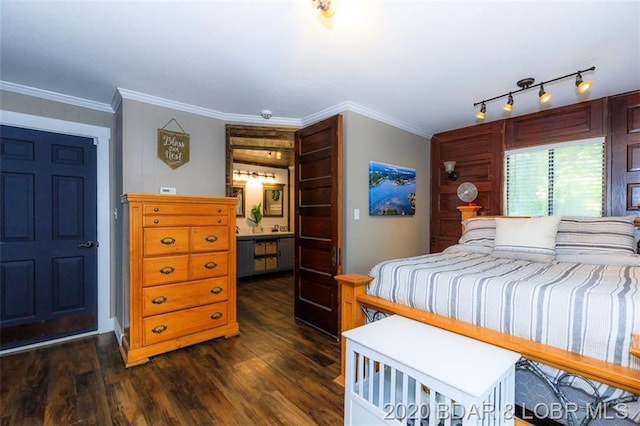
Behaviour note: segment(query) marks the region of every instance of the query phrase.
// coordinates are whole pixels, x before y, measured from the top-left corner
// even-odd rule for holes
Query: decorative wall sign
[[[415,215],[416,188],[416,170],[414,169],[372,161],[369,161],[369,214],[374,216],[383,215]]]
[[[175,119],[171,119],[167,124],[158,130],[158,157],[166,164],[174,170],[189,161],[190,141],[190,137]],[[173,131],[166,129],[168,125],[173,122],[180,128],[181,132]]]

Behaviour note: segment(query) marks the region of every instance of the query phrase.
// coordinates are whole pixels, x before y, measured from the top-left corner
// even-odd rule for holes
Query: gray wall
[[[179,195],[225,196],[225,123],[220,120],[132,100],[124,99],[122,103],[123,166],[123,192],[135,192],[158,193],[161,186],[175,187]],[[190,137],[190,161],[174,170],[157,157],[157,130],[165,126],[171,119],[175,119]],[[182,131],[172,122],[166,129],[174,131]]]
[[[429,248],[430,192],[430,143],[427,139],[353,112],[346,111],[343,115],[343,228],[343,273],[368,273],[371,267],[382,260],[428,253]],[[368,173],[369,161],[377,161],[416,169],[416,215],[401,217],[368,215]],[[354,209],[360,209],[360,220],[354,220]]]

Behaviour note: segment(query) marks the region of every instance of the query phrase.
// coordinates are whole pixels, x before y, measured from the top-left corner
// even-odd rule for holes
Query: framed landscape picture
[[[410,168],[371,161],[369,163],[369,215],[373,216],[406,215],[415,215],[416,188],[416,170]]]

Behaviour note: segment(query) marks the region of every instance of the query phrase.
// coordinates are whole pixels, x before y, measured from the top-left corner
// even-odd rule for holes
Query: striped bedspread
[[[640,334],[640,266],[563,262],[541,263],[493,257],[485,254],[466,251],[464,246],[456,245],[442,253],[385,261],[372,268],[370,275],[375,279],[368,285],[367,293],[384,299],[489,328],[577,353],[640,370],[640,360],[629,353],[632,333]]]

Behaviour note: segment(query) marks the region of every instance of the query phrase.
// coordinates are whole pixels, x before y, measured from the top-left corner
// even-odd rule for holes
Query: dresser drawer
[[[228,214],[229,207],[227,205],[217,204],[199,204],[177,203],[168,204],[158,203],[149,203],[143,205],[143,215],[179,215],[183,214],[192,215],[209,215],[224,216]]]
[[[222,301],[227,300],[228,294],[228,282],[227,277],[222,277],[192,282],[171,284],[148,287],[143,289],[143,316],[149,316]]]
[[[174,312],[152,316],[143,319],[143,324],[144,344],[147,345],[173,339],[197,332],[225,325],[228,323],[228,304],[226,301],[217,303]]]
[[[189,277],[189,255],[179,255],[177,256],[167,256],[152,258],[147,258],[143,259],[143,286],[149,286],[182,281],[186,281]]]
[[[215,253],[191,254],[190,277],[192,279],[200,279],[221,276],[226,276],[228,273],[228,252],[213,252]]]
[[[229,229],[225,226],[211,226],[209,227],[192,227],[190,235],[190,251],[195,252],[214,251],[229,250]]]
[[[228,226],[228,217],[214,216],[194,216],[190,215],[178,216],[170,216],[151,215],[143,217],[143,224],[144,228],[151,227],[189,226],[215,225]]]
[[[165,254],[186,253],[189,251],[189,227],[169,227],[165,228],[144,229],[144,255],[149,256]]]

